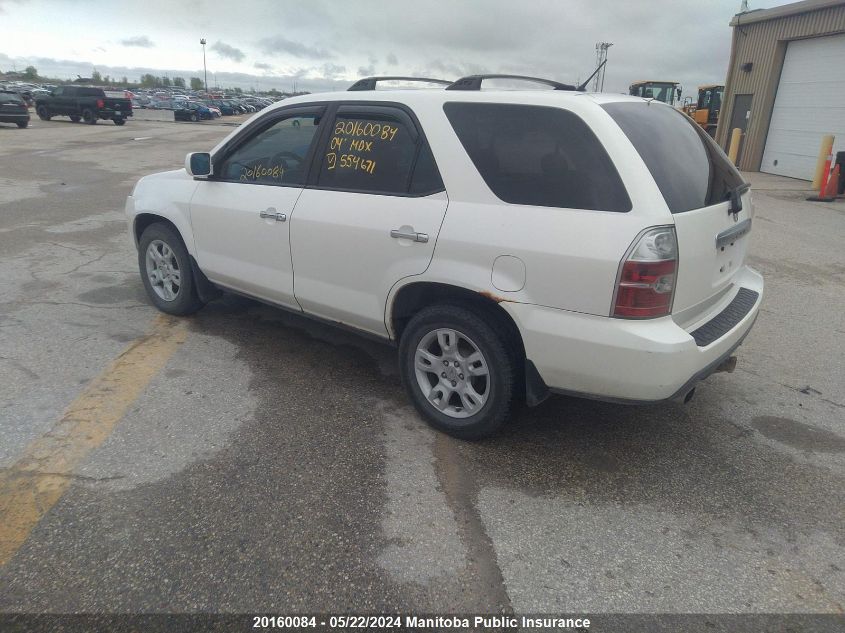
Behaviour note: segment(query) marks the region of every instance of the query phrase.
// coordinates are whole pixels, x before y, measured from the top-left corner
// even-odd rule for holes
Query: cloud
[[[393,53],[389,53],[386,57],[386,63],[389,65],[398,65],[398,60],[395,54]]]
[[[325,59],[334,58],[333,54],[322,48],[311,47],[300,42],[289,40],[281,36],[274,36],[261,39],[258,43],[260,50],[267,54],[287,54],[296,57],[310,59]]]
[[[341,76],[346,74],[347,71],[345,66],[332,64],[333,63],[326,63],[320,68],[322,76],[328,79],[334,79]]]
[[[369,66],[360,66],[358,69],[358,76],[371,76],[375,75],[375,66],[372,62]]]
[[[124,46],[132,47],[151,48],[155,46],[154,42],[146,35],[140,35],[127,38],[118,42]]]
[[[260,62],[255,62],[254,64],[254,68],[267,71],[272,69],[272,65],[266,63]]]
[[[227,59],[237,62],[242,62],[246,56],[244,52],[237,48],[218,40],[210,48],[220,56]]]

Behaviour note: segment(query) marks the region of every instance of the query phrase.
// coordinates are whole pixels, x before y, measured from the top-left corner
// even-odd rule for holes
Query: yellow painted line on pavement
[[[5,564],[23,544],[35,526],[58,501],[72,482],[74,471],[87,455],[106,440],[127,410],[188,336],[186,321],[160,314],[155,320],[149,333],[134,342],[115,359],[107,369],[94,379],[67,409],[57,424],[48,432],[33,441],[14,465],[0,473],[0,565]]]

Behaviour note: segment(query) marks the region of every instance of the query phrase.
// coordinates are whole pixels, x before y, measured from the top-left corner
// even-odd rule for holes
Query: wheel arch
[[[133,219],[133,238],[138,249],[141,235],[148,227],[154,224],[162,224],[173,230],[179,237],[188,252],[190,263],[196,286],[197,294],[202,301],[207,303],[220,295],[220,291],[208,279],[199,266],[193,251],[193,242],[185,239],[185,233],[172,221],[166,217],[152,213],[140,213]]]

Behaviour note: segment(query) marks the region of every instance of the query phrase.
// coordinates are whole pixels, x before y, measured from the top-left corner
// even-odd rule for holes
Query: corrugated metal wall
[[[728,70],[723,106],[720,114],[716,140],[722,147],[726,148],[735,94],[753,94],[751,113],[739,163],[740,170],[759,171],[778,83],[788,40],[827,35],[845,32],[845,1],[840,5],[744,25],[739,15],[739,25],[734,27],[732,64]],[[754,65],[749,73],[741,70],[741,66],[749,61]]]

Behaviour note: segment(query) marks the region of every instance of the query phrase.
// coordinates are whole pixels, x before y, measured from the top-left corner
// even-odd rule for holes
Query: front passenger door
[[[213,159],[213,176],[200,182],[191,201],[191,218],[199,267],[212,282],[262,299],[298,309],[293,293],[293,277],[289,241],[290,217],[304,186],[324,108],[317,106],[282,111],[254,125]]]

